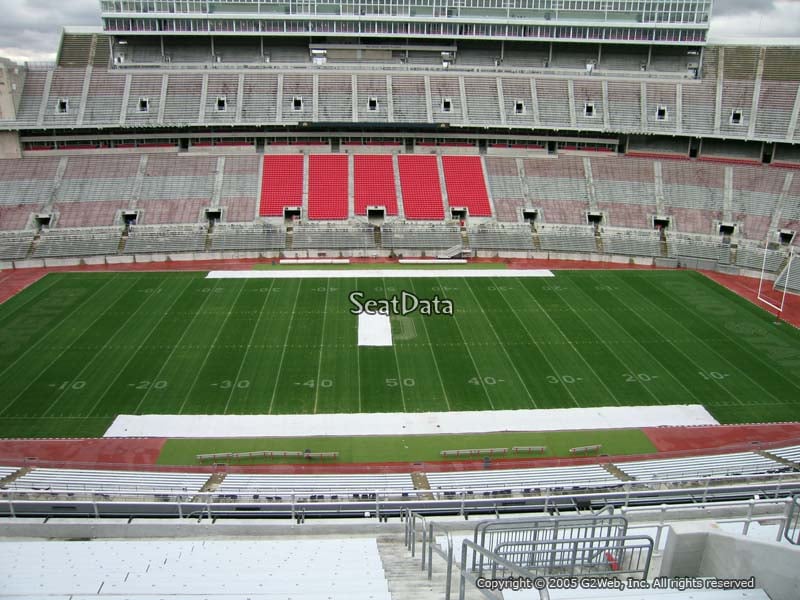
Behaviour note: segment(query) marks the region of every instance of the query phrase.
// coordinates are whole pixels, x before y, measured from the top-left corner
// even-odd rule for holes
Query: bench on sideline
[[[207,461],[214,461],[227,459],[264,458],[300,458],[311,459],[315,458],[324,459],[328,458],[333,459],[338,459],[339,452],[317,452],[295,451],[286,451],[276,450],[274,451],[261,451],[230,453],[216,453],[200,454],[196,455],[196,459],[200,462]]]
[[[503,455],[508,453],[508,448],[485,448],[483,449],[466,449],[444,450],[440,452],[441,457],[462,456],[489,455],[499,454]]]
[[[595,454],[599,453],[602,448],[602,444],[597,444],[593,445],[590,445],[574,447],[569,450],[570,455],[584,455]]]

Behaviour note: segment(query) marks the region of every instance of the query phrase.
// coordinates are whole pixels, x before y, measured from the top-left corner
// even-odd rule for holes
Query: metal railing
[[[794,545],[800,545],[800,495],[796,495],[792,499],[787,501],[787,506],[785,514],[785,524],[783,530],[783,535],[786,541]]]

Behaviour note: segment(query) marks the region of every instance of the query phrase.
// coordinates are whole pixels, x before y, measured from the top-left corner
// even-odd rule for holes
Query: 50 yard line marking
[[[401,396],[401,400],[403,407],[403,412],[406,412],[406,406],[405,397],[403,389],[405,387],[402,383],[402,379],[403,380],[400,368],[399,360],[396,347],[393,340],[392,345],[395,361],[397,372],[400,391]],[[384,291],[384,297],[388,297],[388,292],[386,288],[386,283],[385,278],[381,278],[382,284]],[[391,320],[390,322],[390,331],[391,329]],[[391,316],[388,318],[391,319]]]
[[[186,285],[175,297],[175,298],[157,320],[143,339],[134,352],[132,352],[121,368],[117,371],[117,375],[112,380],[88,412],[86,418],[91,418],[91,414],[95,411],[105,397],[122,375],[133,360],[152,336],[156,329],[195,280],[189,278]],[[146,302],[148,302],[156,295],[151,295]]]
[[[245,352],[242,357],[235,377],[234,382],[238,382],[242,372],[248,354],[262,317],[265,308],[274,286],[275,279],[272,279],[268,290],[262,303],[260,311],[255,323],[252,328],[251,334],[249,338]],[[227,414],[228,408],[236,388],[235,383],[231,388],[231,390],[222,413]]]
[[[294,321],[300,290],[302,286],[302,278],[297,280],[297,290],[290,316],[290,320],[285,337],[277,370],[275,376],[275,380],[267,414],[272,414],[275,399],[278,385],[289,339]]]
[[[323,317],[318,364],[317,375],[315,381],[315,394],[313,410],[313,414],[317,414],[319,395],[322,360],[324,351],[325,331],[328,298],[330,286],[330,278],[326,278],[325,283],[325,298],[323,310]]]
[[[481,313],[488,324],[497,341],[500,345],[516,375],[526,392],[534,408],[538,408],[538,406],[529,390],[516,366],[510,356],[507,349],[498,335],[494,327],[466,277],[463,280],[470,292],[479,308]],[[493,278],[489,279],[496,288],[497,286]]]
[[[208,349],[204,358],[200,366],[197,370],[193,381],[189,388],[179,409],[177,414],[181,414],[199,380],[200,374],[207,363],[210,356],[218,340],[221,333],[234,311],[234,308],[246,286],[248,279],[243,279],[242,284],[230,306],[230,309],[219,327],[211,344]],[[235,380],[232,389],[235,389]]]
[[[447,394],[443,379],[433,347],[424,317],[422,319],[423,330],[424,329],[427,342],[439,380],[443,395],[448,411],[452,410]],[[411,285],[412,292],[417,296],[413,278],[408,278]]]

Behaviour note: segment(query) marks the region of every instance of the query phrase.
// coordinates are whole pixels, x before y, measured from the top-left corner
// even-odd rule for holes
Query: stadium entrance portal
[[[380,227],[384,223],[385,219],[385,207],[381,206],[368,206],[367,209],[367,215],[369,224],[371,225]]]
[[[292,225],[296,222],[300,220],[301,216],[301,207],[284,207],[284,220],[286,225]]]

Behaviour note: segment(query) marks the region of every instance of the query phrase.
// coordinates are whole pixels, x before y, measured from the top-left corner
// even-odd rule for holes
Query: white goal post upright
[[[765,243],[763,263],[760,275],[757,299],[765,304],[778,311],[778,317],[779,319],[784,309],[788,285],[789,278],[794,260],[795,256],[794,249],[790,250],[789,261],[785,270],[786,277],[781,298],[780,305],[775,304],[772,300],[763,296],[763,289],[769,245],[769,239]],[[774,283],[778,281],[773,282],[773,290],[774,288]],[[780,277],[780,272],[777,276]]]

